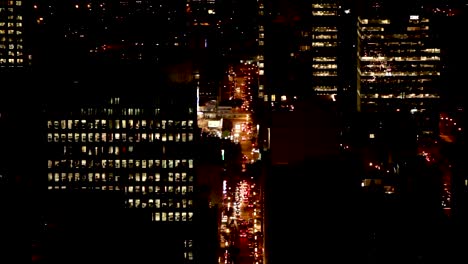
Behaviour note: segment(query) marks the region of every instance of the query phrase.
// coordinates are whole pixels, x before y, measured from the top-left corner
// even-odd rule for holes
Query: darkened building
[[[416,127],[412,116],[401,112],[389,113],[365,113],[361,112],[355,114],[349,128],[344,135],[343,147],[352,151],[355,155],[359,157],[362,168],[362,187],[368,187],[371,182],[381,186],[388,193],[393,193],[399,188],[400,174],[399,168],[405,164],[409,160],[414,158],[417,154],[417,138]]]
[[[398,111],[411,112],[415,115],[420,116],[418,122],[421,133],[434,133],[437,129],[440,92],[441,50],[431,41],[430,20],[417,13],[413,15],[409,15],[406,22],[398,22],[404,19],[400,17],[386,17],[360,16],[358,26],[358,111],[374,111],[381,112]]]
[[[47,198],[43,207],[52,221],[67,225],[63,233],[69,232],[73,225],[78,225],[81,232],[71,234],[84,240],[83,234],[90,236],[92,246],[95,240],[107,245],[101,250],[86,251],[80,259],[85,260],[95,254],[101,258],[116,257],[143,263],[150,261],[169,261],[173,263],[198,263],[200,256],[209,257],[210,251],[206,251],[206,241],[201,242],[197,239],[206,235],[209,211],[200,209],[208,206],[207,201],[200,199],[196,180],[198,129],[196,123],[196,88],[192,82],[181,82],[186,78],[169,67],[169,72],[155,72],[148,77],[141,69],[117,68],[109,75],[101,73],[93,78],[83,78],[75,82],[63,82],[63,88],[78,92],[72,101],[64,94],[45,101],[44,131],[45,151],[42,160],[47,166],[46,180]],[[54,261],[65,261],[70,254],[79,254],[74,246],[67,249],[68,254],[58,254],[63,248],[59,242],[57,252],[50,253]],[[75,216],[63,219],[64,215]],[[165,79],[172,76],[172,82]],[[95,91],[89,87],[98,87]],[[118,244],[115,248],[110,246]]]

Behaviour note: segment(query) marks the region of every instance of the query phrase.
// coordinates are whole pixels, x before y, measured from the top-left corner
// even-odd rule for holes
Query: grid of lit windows
[[[23,40],[23,18],[21,10],[22,6],[22,1],[16,1],[11,0],[7,1],[0,1],[0,67],[21,67],[25,61],[24,59]]]
[[[312,3],[311,14],[313,23],[310,31],[306,34],[309,39],[310,46],[301,47],[304,50],[312,50],[313,62],[311,70],[313,83],[312,84],[313,90],[318,94],[336,94],[338,91],[338,64],[337,62],[339,37],[338,18],[340,15],[341,6],[335,1],[317,1]]]
[[[120,105],[120,98],[112,98],[109,105],[101,107],[88,107],[67,116],[58,116],[47,120],[48,166],[48,190],[87,189],[103,191],[119,191],[125,194],[125,207],[133,209],[137,208],[149,210],[153,221],[188,222],[193,220],[194,166],[193,149],[195,126],[193,115],[194,109],[188,108],[185,115],[167,115],[161,108],[125,106]]]
[[[391,19],[358,19],[358,88],[362,110],[378,105],[390,108],[394,110],[401,109],[403,105],[408,104],[411,109],[419,110],[428,108],[434,99],[440,98],[435,84],[440,75],[440,49],[431,46],[431,35],[429,29],[429,20],[418,16],[411,16],[405,25],[396,29],[392,26]]]

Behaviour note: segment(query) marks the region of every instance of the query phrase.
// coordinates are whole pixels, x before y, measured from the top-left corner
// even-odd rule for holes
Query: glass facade
[[[311,12],[313,24],[310,32],[304,32],[303,36],[309,38],[310,46],[304,44],[302,48],[312,53],[312,87],[315,93],[322,95],[326,95],[337,94],[339,85],[338,76],[338,70],[339,26],[339,18],[341,10],[341,6],[335,1],[322,1],[313,3]]]

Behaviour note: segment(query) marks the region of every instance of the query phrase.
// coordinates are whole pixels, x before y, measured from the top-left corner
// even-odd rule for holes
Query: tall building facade
[[[264,0],[257,0],[258,7],[257,12],[258,20],[257,24],[258,28],[257,49],[257,59],[256,57],[258,72],[258,100],[262,100],[265,93],[265,57],[264,59],[265,52],[264,48],[265,42],[265,16],[266,18]]]
[[[357,83],[358,111],[366,111],[389,112],[400,111],[414,115],[421,132],[433,133],[437,126],[438,114],[438,106],[440,98],[440,78],[442,66],[441,61],[441,49],[435,45],[434,37],[430,29],[430,19],[418,14],[402,17],[380,16],[358,16],[358,36],[357,51],[358,55],[357,76]]]
[[[220,24],[220,14],[216,0],[188,0],[186,4],[186,11],[188,28],[186,34],[190,48],[193,54],[194,62],[199,93],[200,105],[210,100],[216,100],[219,96],[220,82],[224,73],[220,65],[222,57],[221,51]]]
[[[338,78],[339,60],[338,62],[340,39],[339,30],[341,26],[340,21],[340,17],[342,14],[342,8],[339,2],[335,1],[319,1],[312,3],[311,18],[312,27],[310,31],[303,31],[302,35],[305,41],[300,47],[301,52],[311,52],[312,62],[312,89],[316,94],[337,95],[340,82]]]
[[[24,14],[25,7],[23,5],[23,1],[19,0],[12,1],[14,0],[0,2],[0,68],[9,67],[22,67],[27,65],[28,56],[24,46],[24,29],[25,25]]]
[[[265,31],[261,41],[264,41],[265,83],[264,94],[268,95],[263,99],[269,103],[281,105],[290,104],[294,97],[311,96],[319,95],[331,100],[336,100],[338,95],[344,90],[345,83],[342,73],[345,69],[345,56],[343,46],[347,43],[344,38],[345,32],[344,28],[346,19],[349,15],[349,11],[342,1],[311,1],[306,3],[298,1],[291,2],[279,1],[258,4],[265,9],[259,9],[264,16]]]

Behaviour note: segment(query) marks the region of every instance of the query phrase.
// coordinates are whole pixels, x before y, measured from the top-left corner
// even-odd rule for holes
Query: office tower
[[[258,5],[258,29],[257,50],[257,57],[256,62],[257,60],[258,76],[258,92],[257,90],[259,100],[263,100],[263,98],[265,91],[265,63],[264,59],[265,52],[264,48],[265,42],[265,6],[263,0],[257,1]]]
[[[114,69],[112,75],[91,76],[65,87],[76,92],[73,100],[59,94],[55,100],[47,100],[45,111],[46,138],[45,157],[47,164],[47,203],[44,208],[52,208],[52,213],[67,214],[75,211],[80,213],[77,217],[85,222],[107,222],[107,227],[97,230],[91,225],[90,229],[98,232],[92,234],[93,240],[102,241],[102,237],[111,234],[125,246],[111,250],[113,255],[122,250],[131,260],[150,261],[166,260],[175,263],[195,263],[198,232],[203,232],[196,226],[200,219],[196,205],[196,144],[197,140],[196,113],[196,92],[192,83],[177,83],[158,80],[158,73],[153,70],[151,75],[141,74],[142,70],[129,69],[123,70]],[[123,89],[123,93],[114,92],[116,88]],[[91,83],[100,90],[90,89]],[[110,219],[106,215],[114,215],[116,219]],[[82,228],[81,221],[77,228]]]
[[[103,1],[99,2],[75,1],[36,1],[33,8],[36,24],[34,33],[36,61],[34,71],[39,83],[46,84],[47,90],[44,94],[56,94],[59,100],[46,99],[47,128],[45,134],[47,157],[43,164],[49,165],[43,175],[47,179],[44,211],[58,222],[78,228],[69,237],[88,235],[93,238],[87,251],[80,255],[83,261],[94,254],[108,261],[108,252],[116,253],[112,259],[126,259],[135,263],[147,261],[166,261],[170,263],[191,263],[209,258],[217,252],[207,251],[213,235],[207,234],[210,210],[205,210],[205,200],[200,201],[197,191],[197,157],[196,148],[198,133],[196,124],[197,90],[203,86],[205,64],[214,62],[204,57],[203,47],[193,47],[189,11],[190,1]],[[63,236],[70,244],[54,242],[58,251],[76,254],[77,243],[66,238],[68,230]],[[51,253],[58,263],[68,254]],[[63,73],[59,76],[51,77],[58,69]],[[61,95],[73,95],[73,100]]]
[[[0,4],[0,68],[9,67],[7,68],[16,67],[23,67],[27,65],[29,57],[24,45],[25,35],[24,37],[25,29],[25,22],[24,18],[25,10],[24,4],[22,0],[15,1],[1,1]]]
[[[379,15],[369,13],[358,16],[358,39],[357,48],[358,56],[357,77],[358,111],[369,112],[367,111],[388,112],[400,111],[414,116],[419,128],[419,133],[432,133],[436,131],[438,119],[438,107],[440,95],[441,54],[441,50],[434,41],[434,36],[431,30],[430,19],[419,13],[397,16],[389,14]]]
[[[344,38],[345,34],[345,23],[349,16],[349,10],[339,1],[314,1],[305,3],[298,1],[291,2],[279,1],[264,3],[265,25],[264,39],[265,43],[265,89],[268,96],[265,101],[274,104],[285,104],[296,96],[314,96],[319,95],[329,100],[337,100],[336,96],[342,92],[347,85],[343,76],[346,55],[343,51],[343,45],[347,44]]]
[[[338,50],[340,41],[339,29],[341,25],[339,23],[342,10],[338,1],[329,1],[327,2],[319,1],[312,3],[312,16],[311,20],[312,26],[310,32],[304,31],[303,36],[305,41],[301,46],[301,51],[305,52],[310,51],[312,58],[312,89],[318,94],[337,95],[339,85],[338,72]]]
[[[265,168],[263,179],[265,194],[264,200],[265,228],[265,254],[267,263],[281,263],[283,259],[293,262],[306,259],[334,261],[343,259],[356,260],[366,252],[357,249],[364,246],[363,242],[366,235],[363,231],[364,222],[358,220],[361,215],[359,204],[359,182],[355,168],[357,163],[348,157],[342,155],[339,146],[339,126],[334,102],[314,98],[296,103],[295,111],[274,111],[271,115],[271,124],[269,128],[269,150],[261,153]],[[304,217],[305,226],[299,230],[291,230],[289,227],[297,223],[297,217]],[[302,238],[307,239],[310,243],[289,243]],[[283,239],[274,239],[279,236]]]

